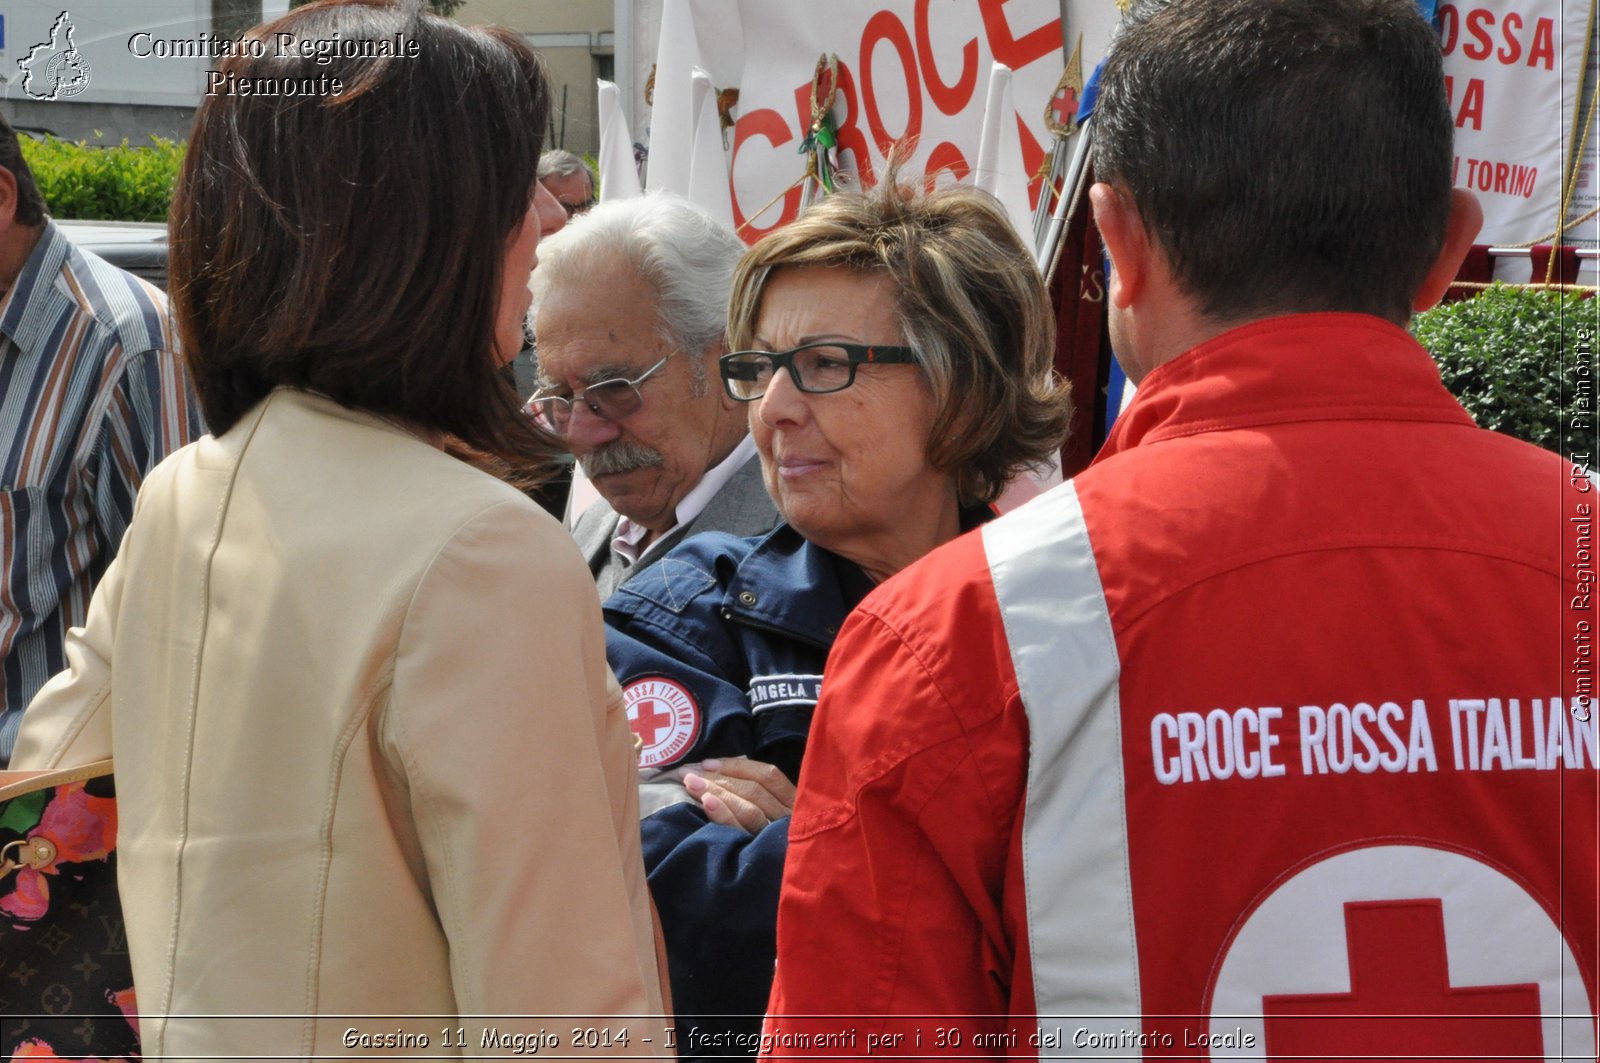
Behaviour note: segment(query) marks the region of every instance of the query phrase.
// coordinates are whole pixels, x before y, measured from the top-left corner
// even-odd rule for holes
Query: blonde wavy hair
[[[842,191],[819,201],[791,223],[760,240],[746,252],[734,272],[728,322],[730,350],[752,347],[764,290],[776,270],[812,265],[888,275],[898,290],[896,312],[903,337],[917,353],[937,410],[925,452],[931,466],[954,476],[961,506],[990,504],[1017,473],[1044,465],[1057,455],[1067,433],[1070,413],[1068,384],[1054,375],[1055,321],[1048,294],[1032,258],[994,197],[963,185],[925,192],[897,181],[898,161],[892,161],[882,181],[866,192]]]

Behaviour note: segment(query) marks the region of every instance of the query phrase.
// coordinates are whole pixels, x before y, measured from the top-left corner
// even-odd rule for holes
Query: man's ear
[[[14,223],[18,204],[17,182],[14,174],[8,168],[0,167],[0,233],[9,230]]]
[[[1089,198],[1094,211],[1094,217],[1111,264],[1108,279],[1108,294],[1116,308],[1126,308],[1140,294],[1148,281],[1152,246],[1142,221],[1130,197],[1122,190],[1104,182],[1098,182],[1089,189]]]
[[[1483,215],[1481,207],[1475,194],[1468,190],[1456,188],[1451,190],[1452,202],[1443,246],[1413,298],[1412,305],[1413,312],[1421,312],[1434,306],[1444,295],[1457,275],[1461,264],[1482,227]]]

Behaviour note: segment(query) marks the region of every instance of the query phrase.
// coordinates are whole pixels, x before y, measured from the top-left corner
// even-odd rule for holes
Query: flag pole
[[[1033,220],[1036,262],[1042,274],[1048,274],[1067,223],[1074,209],[1078,184],[1085,169],[1089,139],[1090,93],[1086,91],[1082,67],[1083,36],[1081,32],[1056,87],[1045,107],[1044,122],[1055,138],[1048,174],[1040,193]],[[1059,192],[1052,208],[1048,197],[1059,181]],[[1075,136],[1076,140],[1069,155],[1068,141]]]
[[[1082,72],[1082,53],[1083,37],[1080,33],[1062,74],[1045,108],[1044,124],[1054,137],[1049,165],[1034,212],[1033,229],[1035,248],[1043,248],[1052,207],[1050,196],[1065,174],[1069,158],[1068,141],[1074,134],[1084,83]],[[1060,194],[1068,194],[1071,188],[1062,184]]]
[[[1080,198],[1080,186],[1087,171],[1087,163],[1092,140],[1092,118],[1087,118],[1078,126],[1076,146],[1062,182],[1060,195],[1050,216],[1048,228],[1038,249],[1037,265],[1048,281],[1065,231]]]
[[[835,191],[835,174],[837,167],[837,138],[832,110],[837,93],[839,60],[836,54],[823,53],[815,66],[810,91],[811,121],[798,152],[807,158],[802,187],[801,208],[806,208],[818,199]]]

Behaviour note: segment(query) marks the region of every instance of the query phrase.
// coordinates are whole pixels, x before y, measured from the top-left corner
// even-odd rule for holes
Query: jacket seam
[[[886,1014],[895,992],[903,981],[901,959],[904,952],[909,916],[919,881],[925,876],[928,866],[939,862],[938,854],[930,839],[923,833],[921,849],[901,900],[893,947],[884,951],[891,961],[884,964],[881,1011]],[[929,787],[928,795],[915,807],[914,821],[920,823],[924,812],[939,796],[954,775],[965,765],[973,764],[975,776],[984,790],[986,800],[993,814],[994,802],[981,772],[976,769],[976,759],[970,744],[950,764]],[[948,742],[940,742],[923,751],[928,752]],[[981,934],[979,940],[987,940],[987,934]],[[955,737],[968,738],[968,733],[964,733]]]
[[[1439,410],[1437,403],[1398,404],[1375,410],[1369,407],[1278,406],[1271,413],[1237,418],[1202,420],[1177,423],[1165,428],[1158,427],[1117,453],[1125,453],[1144,446],[1218,432],[1228,432],[1286,425],[1332,422],[1360,422],[1429,424],[1473,430],[1477,427],[1467,415],[1452,416],[1450,410]]]
[[[662,624],[644,612],[634,612],[621,622],[607,622],[620,634],[632,638],[629,628],[637,628],[657,636],[663,644],[670,644],[674,650],[670,654],[663,651],[660,643],[649,647],[675,663],[688,665],[732,687],[739,687],[727,677],[741,672],[741,662],[736,659],[730,660],[731,668],[708,653],[699,645],[684,638],[681,627]]]
[[[313,1016],[319,1012],[320,981],[328,887],[333,862],[332,837],[346,761],[351,743],[371,717],[381,691],[390,688],[394,668],[391,660],[389,668],[380,676],[373,695],[368,698],[361,712],[353,713],[343,732],[339,736],[331,763],[319,841],[321,850],[318,855],[318,880],[311,922],[310,961],[307,980],[306,1013]],[[315,1048],[315,1023],[310,1023],[307,1028],[303,1051],[310,1057]]]
[[[166,981],[160,992],[158,1014],[170,1013],[177,963],[177,950],[182,913],[184,858],[188,846],[195,745],[195,728],[202,668],[211,615],[210,585],[216,554],[220,547],[232,497],[243,462],[270,405],[270,400],[262,404],[229,470],[226,489],[220,494],[211,531],[211,540],[200,578],[199,600],[203,602],[190,672],[190,682],[185,717],[184,754],[185,758],[180,806],[182,810],[173,869],[174,887],[166,966]],[[166,1025],[163,1017],[154,1055],[160,1056]]]
[[[850,778],[846,794],[840,804],[819,814],[798,833],[791,827],[791,837],[810,837],[839,827],[851,821],[859,814],[860,796],[864,790],[913,758],[958,740],[968,743],[967,756],[971,755],[970,741],[976,728],[989,725],[1004,714],[1004,706],[1020,695],[1014,690],[1007,693],[995,710],[970,726],[958,715],[939,675],[929,665],[920,647],[912,642],[907,635],[878,613],[864,607],[859,610],[863,620],[873,622],[906,650],[928,681],[931,688],[957,729],[953,734],[924,742],[909,742],[893,747],[865,763],[857,774]],[[987,780],[979,773],[978,777],[991,815],[997,806]]]
[[[100,712],[109,696],[113,685],[112,680],[108,679],[98,687],[89,701],[86,710],[77,714],[70,728],[47,759],[48,766],[52,769],[61,768],[61,762],[91,720]]]
[[[456,862],[450,858],[431,794],[421,786],[420,762],[411,748],[402,713],[392,712],[388,715],[395,729],[397,747],[407,770],[407,786],[415,799],[413,804],[426,809],[427,832],[432,835],[444,868],[443,891],[453,907],[459,906],[461,891],[456,881]],[[516,500],[504,499],[492,502],[463,520],[447,535],[421,568],[407,600],[395,641],[395,649],[389,669],[391,680],[398,666],[401,647],[419,595],[443,555],[454,545],[465,530],[489,514],[506,506],[517,505]],[[461,949],[449,947],[449,937],[445,933],[457,1012],[462,1012],[463,1002],[454,988],[468,983],[457,968],[461,955]],[[435,891],[435,906],[437,910],[439,891]],[[465,1002],[474,1006],[479,1002]]]

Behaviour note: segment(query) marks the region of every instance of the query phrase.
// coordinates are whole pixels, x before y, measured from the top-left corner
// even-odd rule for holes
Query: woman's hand
[[[776,766],[744,757],[731,757],[718,760],[707,760],[700,765],[700,771],[686,773],[683,783],[690,795],[700,802],[713,822],[741,828],[753,834],[774,821],[792,814],[796,788]]]

